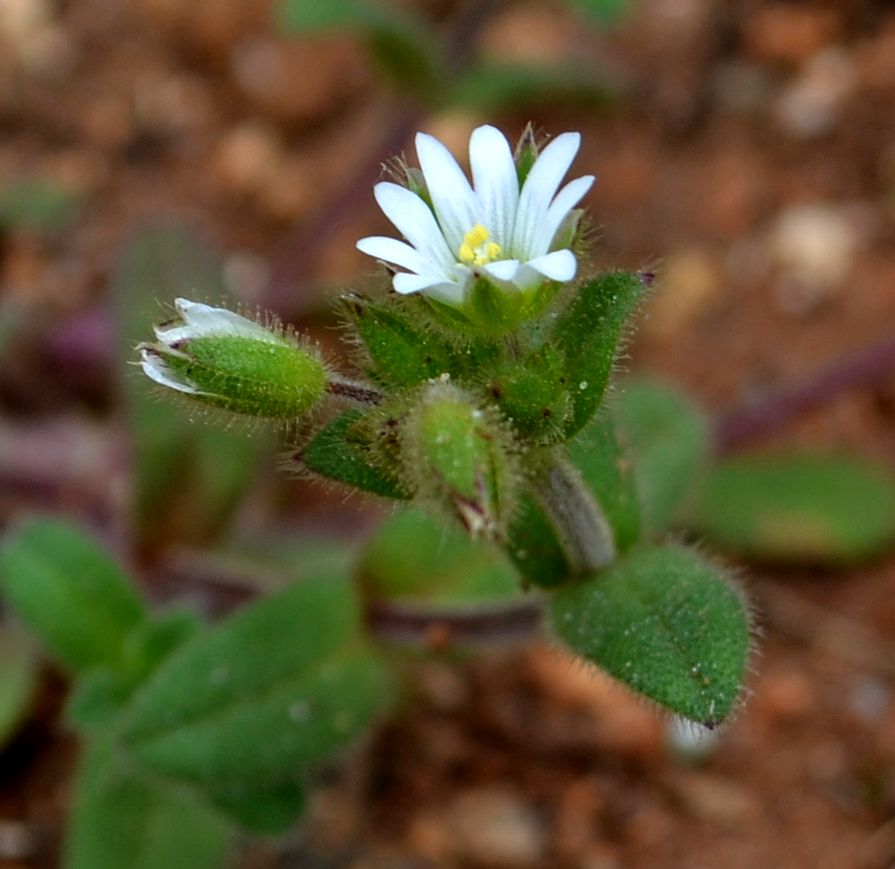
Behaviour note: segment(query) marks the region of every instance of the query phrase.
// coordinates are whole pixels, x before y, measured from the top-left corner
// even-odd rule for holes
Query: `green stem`
[[[550,459],[544,462],[532,481],[532,493],[546,514],[558,536],[569,563],[572,575],[586,574],[606,568],[616,560],[616,550],[613,531],[600,505],[583,481],[578,471],[568,462],[555,453],[549,453]]]

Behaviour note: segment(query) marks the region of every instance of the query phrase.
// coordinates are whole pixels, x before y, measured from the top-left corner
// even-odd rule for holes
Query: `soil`
[[[411,153],[411,131],[423,126],[459,151],[473,126],[489,120],[516,136],[530,119],[543,131],[582,130],[584,143],[575,167],[599,176],[588,200],[596,265],[655,269],[661,285],[627,354],[626,368],[659,374],[691,391],[718,415],[892,336],[895,307],[895,14],[888,2],[641,1],[613,28],[585,27],[567,4],[486,3],[479,45],[487,55],[546,63],[568,59],[612,82],[620,97],[605,108],[548,101],[489,117],[462,107],[424,113],[408,95],[385,86],[357,37],[284,38],[272,29],[266,4],[247,0],[13,1],[0,5],[0,184],[38,173],[80,196],[79,218],[64,233],[5,232],[0,249],[2,304],[29,325],[22,334],[52,336],[0,373],[4,454],[0,454],[0,505],[4,518],[35,505],[91,514],[84,491],[114,504],[117,496],[101,462],[79,453],[81,483],[57,487],[21,471],[13,447],[62,429],[106,437],[115,430],[117,400],[105,311],[116,258],[133,229],[148,219],[187,219],[225,252],[231,289],[249,305],[259,302],[294,320],[327,324],[319,313],[340,287],[362,284],[371,271],[353,240],[387,228],[370,195],[386,143]],[[599,674],[581,669],[548,643],[495,649],[470,658],[435,655],[415,670],[415,704],[325,776],[304,829],[280,843],[246,844],[234,865],[250,867],[540,867],[618,869],[646,867],[883,867],[895,865],[895,559],[842,571],[748,566],[743,575],[763,628],[743,711],[694,758],[669,742],[670,722]],[[0,860],[2,867],[53,867],[62,833],[75,746],[58,719],[65,684],[50,674],[29,720],[0,758]],[[755,445],[855,450],[895,468],[895,377],[878,372],[867,386],[840,394]],[[353,531],[369,523],[370,509],[287,480],[272,497],[280,522]],[[422,0],[416,5],[445,29],[464,4]]]

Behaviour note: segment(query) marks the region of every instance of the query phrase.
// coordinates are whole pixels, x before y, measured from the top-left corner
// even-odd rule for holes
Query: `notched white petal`
[[[486,273],[498,280],[509,282],[513,281],[521,265],[519,261],[514,259],[493,262],[481,267]]]
[[[548,279],[563,282],[573,280],[577,270],[577,260],[571,250],[564,249],[535,258],[527,262],[526,266],[534,270]]]
[[[160,385],[184,393],[194,395],[204,394],[191,384],[183,380],[166,362],[163,355],[150,345],[141,345],[139,349],[141,354],[141,366],[145,374],[152,380]]]
[[[502,133],[494,127],[486,125],[473,130],[469,145],[469,155],[475,193],[479,201],[481,217],[479,221],[492,233],[494,241],[503,247],[508,247],[511,242],[519,193],[518,177],[510,145]]]
[[[458,251],[465,234],[479,221],[478,202],[465,174],[449,151],[440,141],[425,133],[418,133],[415,140],[417,153],[429,193],[440,225],[448,245],[452,252]]]
[[[276,335],[257,323],[229,310],[179,298],[175,302],[175,307],[180,319],[154,327],[154,331],[158,340],[170,346],[175,346],[186,341],[209,336],[230,335],[250,338],[271,343],[279,343],[280,339]]]
[[[392,182],[381,182],[374,186],[374,195],[382,211],[409,243],[424,256],[444,266],[450,266],[456,258],[448,247],[443,234],[430,208],[420,197],[403,187]]]
[[[429,260],[408,244],[392,238],[379,236],[362,238],[356,243],[356,247],[363,252],[377,259],[400,266],[416,273],[423,273],[432,267]]]

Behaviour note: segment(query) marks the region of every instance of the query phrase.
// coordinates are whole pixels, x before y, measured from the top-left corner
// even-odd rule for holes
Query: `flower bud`
[[[326,370],[320,359],[282,330],[270,329],[231,311],[177,298],[175,305],[178,317],[155,328],[157,343],[140,344],[141,362],[145,374],[157,383],[205,404],[242,414],[263,418],[293,419],[310,411],[323,396],[327,384]]]
[[[513,445],[509,431],[486,411],[481,409],[461,390],[451,385],[445,379],[431,385],[406,420],[403,436],[405,468],[413,481],[416,494],[454,515],[473,537],[502,538],[514,504],[513,494],[517,478]]]

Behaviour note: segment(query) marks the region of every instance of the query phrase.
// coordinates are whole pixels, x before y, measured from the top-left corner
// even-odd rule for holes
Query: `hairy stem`
[[[557,459],[553,453],[553,460],[545,463],[533,481],[533,495],[544,510],[557,533],[569,562],[572,575],[585,574],[607,567],[617,558],[613,532],[597,500],[585,485],[576,469],[564,459]]]

